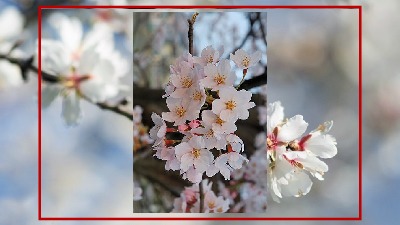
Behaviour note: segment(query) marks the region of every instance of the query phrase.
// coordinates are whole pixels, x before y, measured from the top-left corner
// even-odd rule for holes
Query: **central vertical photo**
[[[267,122],[266,86],[267,82],[267,12],[222,11],[171,11],[133,12],[132,28],[133,66],[133,213],[262,213],[267,211],[268,187]]]

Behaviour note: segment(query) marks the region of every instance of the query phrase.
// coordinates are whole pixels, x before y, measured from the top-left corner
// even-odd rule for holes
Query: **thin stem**
[[[202,182],[202,180],[199,184],[199,192],[200,208],[199,212],[202,213],[204,212],[204,192]]]
[[[189,53],[193,55],[193,29],[195,21],[199,13],[197,12],[195,13],[194,13],[191,19],[188,19],[188,23],[189,27],[188,31],[189,49]],[[199,192],[200,208],[199,212],[202,213],[204,210],[204,193],[202,184],[202,180],[199,184]]]
[[[248,69],[244,69],[243,71],[243,75],[241,80],[239,84],[236,88],[236,89],[240,89],[238,88],[243,84],[245,76],[246,76]]]

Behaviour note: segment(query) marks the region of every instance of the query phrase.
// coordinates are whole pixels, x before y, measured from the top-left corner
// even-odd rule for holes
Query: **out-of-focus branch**
[[[248,31],[242,41],[237,47],[233,49],[232,53],[236,52],[239,49],[243,47],[250,37],[253,37],[254,39],[255,34],[254,29],[254,25],[258,19],[256,14],[250,13],[248,15],[249,22],[249,26],[250,26]]]
[[[268,46],[267,41],[265,27],[263,21],[262,21],[260,13],[258,11],[257,19],[259,23],[260,27],[261,35],[262,35],[261,39],[262,39],[265,45],[266,48]]]
[[[123,116],[133,121],[133,113],[130,107],[126,107],[128,102],[127,99],[123,99],[116,104],[110,104],[106,102],[95,102],[91,100],[85,96],[82,96],[82,98],[104,110],[107,110]],[[17,65],[20,68],[22,77],[26,81],[28,78],[28,73],[27,75],[28,70],[38,73],[38,68],[33,65],[33,57],[25,59],[14,58],[7,55],[0,54],[0,59],[6,60],[13,64]],[[58,76],[50,74],[46,72],[42,71],[41,76],[42,80],[50,83],[54,84],[60,81],[60,79]]]

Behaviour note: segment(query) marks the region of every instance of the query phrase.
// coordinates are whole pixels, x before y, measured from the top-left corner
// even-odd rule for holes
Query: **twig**
[[[189,48],[189,53],[192,54],[193,54],[193,27],[197,17],[199,13],[195,12],[197,13],[194,13],[191,19],[188,19],[188,23],[189,27],[188,32]]]
[[[200,208],[199,212],[202,213],[204,212],[204,192],[202,182],[200,182],[199,185],[199,192]]]
[[[266,35],[268,34],[266,33],[264,25],[260,16],[260,13],[258,13],[258,20],[260,27],[260,29],[262,36],[261,40],[262,39],[264,43],[266,48],[268,47]]]
[[[117,114],[121,115],[133,121],[133,112],[129,109],[131,108],[126,105],[121,103],[127,100],[125,99],[121,100],[118,104],[112,105],[108,103],[104,102],[93,102],[92,100],[85,96],[81,95],[82,98],[91,103],[95,105],[104,110],[106,110],[114,112]]]

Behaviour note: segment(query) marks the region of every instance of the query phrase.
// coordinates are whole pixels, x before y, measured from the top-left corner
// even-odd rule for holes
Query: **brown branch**
[[[104,110],[107,110],[115,113],[125,117],[129,119],[129,120],[133,120],[133,113],[131,109],[132,108],[128,106],[128,100],[125,98],[120,101],[116,104],[115,105],[107,103],[108,102],[94,102],[87,97],[81,95],[83,99],[95,105]]]
[[[192,54],[193,54],[193,27],[197,17],[199,13],[195,12],[197,13],[194,13],[191,19],[188,19],[188,23],[189,27],[188,32],[189,48],[189,53]]]
[[[204,192],[202,182],[200,182],[199,184],[199,188],[200,204],[200,208],[199,212],[202,213],[204,212]]]

